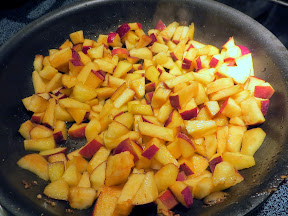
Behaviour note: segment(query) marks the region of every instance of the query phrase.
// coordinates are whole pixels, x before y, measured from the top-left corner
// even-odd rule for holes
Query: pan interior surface
[[[278,39],[262,26],[247,16],[237,11],[219,3],[207,0],[142,1],[86,1],[56,11],[43,17],[29,25],[0,48],[0,98],[1,102],[0,109],[0,162],[0,182],[2,186],[0,190],[0,203],[14,215],[72,215],[65,210],[70,206],[65,202],[57,201],[56,207],[52,207],[43,199],[37,199],[37,195],[42,193],[46,183],[28,172],[19,168],[16,163],[20,158],[26,154],[23,147],[23,139],[18,132],[20,124],[29,119],[32,114],[27,112],[22,104],[21,99],[34,93],[31,77],[33,70],[33,61],[36,54],[48,55],[48,50],[59,46],[68,38],[70,33],[82,29],[86,38],[95,39],[98,34],[106,34],[116,30],[117,26],[125,22],[140,22],[146,33],[148,29],[152,29],[160,18],[166,24],[176,21],[183,25],[188,25],[193,21],[196,28],[194,38],[198,41],[220,47],[232,36],[238,44],[248,47],[253,55],[255,74],[270,83],[275,89],[275,93],[271,99],[266,121],[261,127],[267,134],[266,138],[264,143],[255,155],[256,166],[240,172],[246,178],[243,182],[228,190],[229,196],[223,203],[210,207],[203,207],[202,201],[196,201],[191,209],[177,206],[174,212],[183,215],[229,215],[232,211],[234,215],[243,215],[251,211],[261,203],[269,194],[268,190],[279,184],[281,175],[287,174],[287,133],[288,129],[287,118],[287,108],[288,58],[287,49],[280,43]],[[144,206],[135,207],[131,215],[156,215],[156,208],[152,203]],[[74,148],[83,145],[84,141],[67,140],[67,146]],[[29,182],[36,180],[38,184],[29,189],[25,189],[22,180]],[[75,215],[83,215],[92,214],[92,208],[83,211],[73,210]]]

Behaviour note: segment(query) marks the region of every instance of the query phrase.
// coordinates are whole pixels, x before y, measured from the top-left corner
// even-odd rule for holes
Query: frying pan
[[[93,39],[100,33],[108,33],[115,30],[119,24],[126,22],[141,22],[145,31],[154,27],[159,18],[167,24],[177,21],[184,26],[194,21],[196,28],[195,39],[205,43],[210,43],[220,48],[230,36],[234,36],[236,43],[249,47],[253,54],[256,76],[260,77],[271,83],[276,92],[271,100],[266,122],[261,127],[268,133],[264,143],[255,155],[256,166],[240,172],[246,180],[228,190],[229,196],[223,203],[210,207],[203,207],[202,201],[195,201],[191,210],[177,205],[175,212],[181,215],[243,215],[253,211],[264,200],[269,196],[271,188],[277,187],[281,181],[280,176],[288,173],[287,162],[288,158],[287,133],[288,129],[287,119],[288,97],[287,93],[288,55],[287,50],[275,36],[258,23],[240,12],[214,1],[203,0],[133,1],[97,0],[99,1],[87,1],[64,8],[51,13],[30,24],[0,48],[0,99],[1,103],[0,114],[0,202],[11,214],[24,216],[43,215],[72,215],[64,210],[70,207],[66,202],[56,202],[56,206],[52,207],[43,199],[37,199],[36,196],[42,192],[46,183],[34,175],[17,167],[16,162],[25,154],[23,146],[23,139],[17,132],[21,123],[31,118],[31,113],[27,112],[21,102],[22,98],[29,96],[33,93],[31,74],[33,70],[33,62],[35,54],[48,55],[47,49],[58,47],[69,37],[69,33],[82,29],[85,33],[85,37]],[[132,215],[156,215],[156,207],[152,204],[134,208]],[[36,180],[38,184],[28,189],[23,188],[22,180],[29,182]],[[74,210],[74,215],[91,215],[92,209],[80,211]],[[81,144],[68,140],[67,145],[74,147]]]

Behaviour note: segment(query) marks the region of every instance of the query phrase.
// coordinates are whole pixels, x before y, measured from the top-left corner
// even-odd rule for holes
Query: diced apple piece
[[[52,155],[58,154],[61,153],[66,153],[67,149],[66,147],[59,147],[57,148],[56,148],[45,150],[39,152],[40,155],[47,159],[49,157]]]
[[[51,182],[51,183],[46,186],[43,193],[47,196],[54,199],[61,200],[68,200],[69,190],[69,186],[67,182],[64,179],[60,178],[59,180]]]
[[[155,180],[158,190],[159,193],[166,190],[169,186],[173,185],[176,181],[177,176],[179,171],[177,166],[174,164],[167,164],[164,166],[159,170],[157,172],[154,177],[155,177]]]
[[[122,190],[120,197],[119,197],[115,211],[117,213],[123,215],[129,215],[133,207],[132,202],[133,197],[135,196],[143,182],[145,177],[145,174],[131,174],[128,179]]]
[[[85,137],[85,129],[87,125],[87,123],[76,124],[76,123],[74,124],[70,127],[68,131],[69,137],[74,138],[81,138]]]
[[[221,90],[232,86],[234,85],[233,79],[231,78],[222,78],[215,80],[215,81],[208,84],[207,87],[207,91],[206,89],[207,94],[210,94]]]
[[[174,23],[169,24],[166,28],[161,31],[160,33],[163,38],[163,39],[167,41],[171,39],[176,30],[176,29],[179,25],[180,24],[176,22],[172,22]]]
[[[33,85],[35,93],[44,93],[46,90],[46,85],[42,78],[40,77],[39,72],[35,71],[33,71],[32,76]]]
[[[221,107],[220,112],[221,113],[226,116],[230,118],[241,116],[242,112],[241,114],[241,107],[230,97],[228,98],[224,101],[224,102]]]
[[[258,149],[259,149],[263,142],[266,136],[266,133],[260,128],[255,128],[245,131],[243,136],[242,143],[241,154],[249,155],[253,156]]]
[[[142,48],[134,48],[129,51],[129,53],[131,57],[135,57],[141,59],[145,59],[152,60],[153,55],[151,51],[146,47]]]
[[[215,157],[210,160],[209,163],[209,167],[212,173],[213,173],[217,164],[222,162],[223,160],[222,156],[221,155],[216,157]]]
[[[197,187],[194,187],[192,192],[195,198],[198,199],[202,199],[208,195],[212,192],[213,186],[212,178],[207,177],[202,179],[201,179],[196,186]]]
[[[157,88],[153,95],[151,103],[151,105],[154,109],[157,108],[161,107],[168,99],[170,94],[171,90],[160,87],[158,88]]]
[[[255,86],[254,95],[256,97],[265,99],[269,99],[273,95],[275,91],[272,86],[268,83],[267,82],[265,83],[264,84]]]
[[[88,159],[92,158],[95,153],[103,146],[100,142],[95,139],[92,139],[91,141],[86,144],[84,145],[86,146],[81,147],[80,152],[79,150],[79,154],[86,158],[88,158]]]
[[[187,208],[189,208],[191,207],[193,203],[193,199],[192,194],[190,187],[185,184],[185,183],[180,181],[176,181],[175,184],[169,187],[172,192],[180,203]]]
[[[107,163],[108,162],[104,161],[96,167],[90,175],[90,181],[92,185],[92,189],[93,188],[98,192],[101,187],[104,186],[106,174],[105,175]]]
[[[193,143],[191,139],[186,135],[182,133],[179,133],[177,136],[178,140],[178,144],[180,147],[182,154],[183,157],[185,158],[189,157],[195,153],[195,148]]]
[[[117,203],[119,197],[121,193],[121,189],[118,187],[108,187],[104,186],[101,190],[100,194],[95,205],[92,215],[95,216],[112,216],[115,210]]]
[[[55,124],[55,129],[54,127],[53,135],[54,139],[57,144],[65,142],[67,139],[67,134],[66,123],[63,121],[57,120]]]
[[[142,135],[146,135],[148,136],[155,137],[168,141],[173,141],[174,139],[174,133],[172,129],[159,126],[144,122],[139,122],[139,130]]]
[[[158,207],[158,214],[161,213],[166,212],[164,211],[170,210],[175,207],[178,203],[174,196],[168,188],[167,190],[160,193],[158,199],[156,201],[157,205],[158,203],[157,209]]]
[[[136,93],[132,90],[128,88],[124,90],[122,94],[118,97],[117,98],[114,102],[114,106],[117,108],[119,108],[128,102],[132,100],[135,94]]]
[[[177,78],[166,80],[165,83],[169,88],[172,88],[181,83],[189,82],[190,81],[194,80],[194,78],[193,73],[186,73],[186,74],[179,76],[175,77]]]
[[[219,91],[213,93],[209,95],[209,99],[215,101],[217,101],[225,99],[229,97],[242,91],[243,91],[243,85],[237,84],[239,85],[233,85],[235,86],[228,87]]]
[[[155,181],[153,172],[147,172],[143,181],[135,196],[132,200],[132,204],[136,205],[140,205],[149,203],[155,201],[158,196],[158,191],[157,186]]]
[[[82,30],[74,32],[69,35],[71,40],[73,43],[73,44],[77,44],[85,42],[84,41],[83,31]]]
[[[152,159],[155,154],[156,154],[159,149],[156,145],[152,145],[150,146],[143,151],[142,156],[150,160]]]
[[[176,109],[180,109],[185,107],[185,106],[191,99],[197,95],[198,91],[198,83],[196,82],[194,82],[188,86],[175,94],[170,95],[169,97],[171,105]]]
[[[213,178],[212,176],[213,185],[216,187],[212,190],[223,190],[235,185],[241,181],[243,180],[243,178],[241,179],[238,178],[237,174],[233,165],[227,162],[223,161],[223,162],[217,164],[213,173]]]
[[[132,68],[132,64],[128,62],[124,61],[120,61],[115,69],[114,74],[113,72],[113,76],[119,78],[127,74],[127,72],[131,70]]]
[[[48,162],[45,159],[45,158],[38,154],[28,154],[23,157],[17,162],[18,166],[29,171],[34,173],[39,177],[47,181],[49,180],[48,166]]]
[[[105,147],[101,147],[92,158],[89,162],[88,167],[87,165],[87,170],[89,173],[93,173],[91,172],[99,165],[103,162],[106,161],[110,153],[110,150],[106,149]]]
[[[48,164],[48,168],[49,178],[51,182],[55,181],[61,178],[65,170],[65,166],[64,161],[60,161],[58,162],[50,163]]]
[[[255,161],[253,156],[247,155],[242,154],[237,152],[227,152],[223,153],[223,161],[226,161],[233,165],[235,169],[240,170],[251,167],[255,165]]]
[[[226,147],[227,151],[234,152],[240,152],[242,140],[244,133],[247,129],[245,126],[236,126],[230,125],[228,131],[228,136],[227,145]]]
[[[42,138],[30,140],[24,140],[24,147],[26,151],[40,151],[47,150],[55,148],[55,142],[53,137],[52,136],[47,138]]]
[[[131,110],[130,112],[135,115],[143,115],[152,116],[153,114],[152,107],[149,105],[135,104],[131,106]]]
[[[162,30],[163,30],[167,27],[166,26],[162,21],[163,20],[159,19],[155,27],[155,29]]]
[[[263,123],[265,120],[265,119],[261,110],[257,104],[255,98],[251,97],[241,102],[240,106],[241,106],[242,113],[242,117],[246,125],[255,125]]]
[[[28,120],[23,123],[21,125],[18,131],[22,136],[25,139],[30,139],[30,131],[34,128],[34,124],[29,120]]]
[[[198,138],[215,133],[217,129],[217,125],[216,125],[215,121],[211,120],[194,120],[190,121],[184,121],[186,128],[189,134],[194,138]]]
[[[59,101],[60,106],[64,107],[65,108],[83,109],[87,110],[88,112],[90,109],[90,105],[86,104],[70,98],[66,98]]]
[[[50,56],[49,60],[51,65],[52,66],[58,70],[63,72],[67,72],[68,70],[68,64],[69,62],[72,58],[72,52],[70,48],[68,47],[66,48],[61,50],[57,52]]]
[[[226,149],[227,142],[228,138],[228,126],[218,126],[217,133],[217,153],[218,153],[222,154]]]
[[[96,192],[93,188],[75,187],[71,187],[69,190],[69,196],[68,200],[71,207],[77,209],[86,209],[92,206],[93,203],[96,198]]]
[[[131,152],[125,151],[123,153],[117,154],[113,156],[109,156],[107,161],[106,176],[105,185],[109,186],[116,185],[126,182],[130,173],[131,169],[134,166],[133,155],[129,153]]]

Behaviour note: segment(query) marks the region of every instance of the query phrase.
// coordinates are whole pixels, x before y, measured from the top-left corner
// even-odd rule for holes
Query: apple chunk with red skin
[[[119,35],[121,39],[129,32],[130,28],[130,27],[128,23],[125,23],[121,25],[116,31]]]
[[[170,210],[175,207],[178,203],[178,202],[175,198],[174,196],[168,188],[167,190],[161,193],[158,198],[165,206],[168,210]]]
[[[215,168],[217,164],[222,162],[223,161],[222,156],[219,156],[214,158],[210,161],[209,162],[209,166],[212,173],[213,173]]]
[[[155,27],[155,29],[161,30],[163,30],[167,27],[166,26],[162,21],[160,18]]]
[[[88,159],[92,158],[93,156],[103,145],[95,139],[93,139],[80,149],[79,154]]]
[[[142,154],[142,156],[147,158],[147,159],[151,160],[155,154],[156,154],[159,149],[156,145],[152,145],[148,147]]]
[[[85,129],[87,124],[85,123],[79,124],[79,125],[75,123],[76,124],[74,124],[69,128],[68,133],[71,138],[84,138],[85,136]]]
[[[256,97],[264,99],[269,99],[273,95],[275,91],[272,86],[268,83],[264,83],[264,84],[257,86],[255,86],[254,95]]]
[[[179,171],[182,172],[183,171],[186,176],[188,176],[194,174],[194,173],[191,169],[186,163],[182,163],[179,168]]]
[[[139,158],[135,152],[131,143],[132,141],[131,142],[130,138],[128,138],[124,140],[114,149],[113,155],[119,154],[119,153],[127,151],[131,153],[134,157],[134,162],[135,162],[140,159]]]
[[[129,51],[125,48],[117,48],[112,50],[112,55],[116,55],[120,58],[118,59],[127,59],[127,58],[129,55]]]

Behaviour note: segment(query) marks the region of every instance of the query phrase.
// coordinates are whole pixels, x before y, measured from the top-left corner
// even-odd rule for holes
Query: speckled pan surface
[[[17,167],[16,163],[19,158],[25,154],[23,147],[23,140],[17,132],[20,124],[30,118],[30,114],[26,112],[20,100],[33,93],[31,74],[33,70],[33,62],[35,54],[47,55],[48,49],[57,47],[64,42],[71,32],[82,29],[85,33],[85,37],[93,39],[100,33],[108,33],[115,30],[118,25],[124,22],[140,22],[146,31],[154,26],[160,17],[167,24],[177,21],[183,24],[195,23],[196,28],[195,39],[205,43],[209,43],[220,47],[230,36],[234,36],[236,43],[249,47],[253,54],[256,76],[260,77],[271,83],[276,92],[272,98],[267,116],[267,121],[261,127],[268,133],[263,145],[255,155],[257,166],[240,172],[246,180],[229,190],[230,197],[221,204],[208,208],[203,206],[202,202],[196,201],[191,209],[176,207],[175,212],[181,215],[243,215],[252,211],[269,195],[268,190],[279,184],[281,175],[287,174],[288,149],[287,142],[287,106],[288,96],[287,85],[288,65],[287,61],[288,57],[287,49],[272,34],[259,24],[245,15],[233,9],[213,1],[200,0],[182,1],[101,1],[87,1],[58,10],[39,19],[29,25],[1,47],[0,52],[0,149],[0,203],[14,215],[66,215],[72,215],[64,210],[69,207],[65,202],[60,202],[54,207],[35,197],[43,190],[45,183],[29,173]],[[152,204],[133,209],[132,215],[156,215],[156,207]],[[28,181],[37,180],[38,185],[26,190],[22,183],[23,179]],[[91,215],[92,209],[83,211],[75,211],[73,215]],[[68,140],[67,146],[76,146],[75,142]]]

